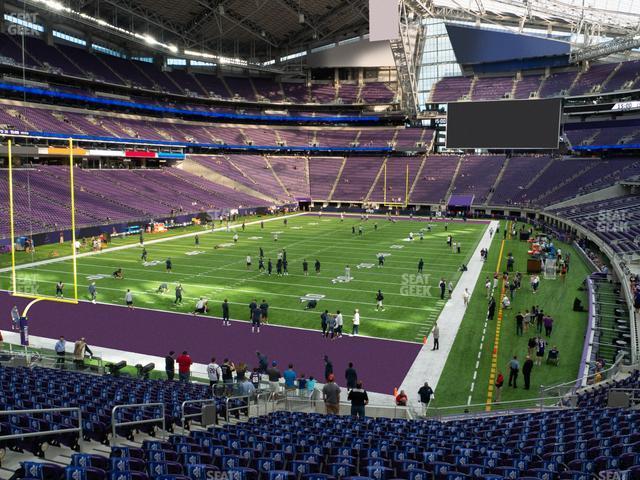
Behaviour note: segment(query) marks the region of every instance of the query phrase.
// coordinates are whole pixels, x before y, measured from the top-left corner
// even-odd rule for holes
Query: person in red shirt
[[[395,398],[396,404],[398,406],[406,406],[408,401],[408,398],[404,391],[405,390],[401,390]]]
[[[190,368],[193,362],[187,351],[183,351],[181,355],[177,358],[176,362],[178,363],[179,367],[178,369],[179,373],[179,381],[188,381],[190,376]]]

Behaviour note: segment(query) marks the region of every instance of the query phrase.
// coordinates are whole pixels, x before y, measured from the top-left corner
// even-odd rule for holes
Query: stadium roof
[[[274,57],[276,53],[286,53],[311,43],[328,43],[329,39],[337,39],[363,34],[368,31],[368,0],[122,0],[24,0],[13,0],[69,19],[90,20],[84,16],[101,19],[104,31],[109,31],[105,24],[149,36],[165,45],[176,45],[182,49],[224,53],[235,57],[268,59]]]
[[[368,33],[368,0],[96,0],[11,0],[6,0],[45,10],[52,15],[78,21],[93,29],[99,30],[134,41],[171,52],[203,52],[260,63],[303,50]],[[523,31],[532,28],[572,33],[574,42],[582,42],[585,38],[594,43],[613,37],[634,34],[640,25],[640,0],[403,0],[417,15],[453,21],[461,21],[506,26]]]
[[[640,25],[640,0],[406,0],[419,14],[452,20],[479,21],[490,23],[517,25],[521,28],[540,27],[592,36],[625,35],[636,31]]]

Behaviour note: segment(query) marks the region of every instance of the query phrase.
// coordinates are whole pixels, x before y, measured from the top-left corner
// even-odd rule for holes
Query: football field
[[[143,262],[137,236],[116,240],[100,253],[77,258],[79,300],[89,300],[88,285],[95,280],[98,302],[124,306],[126,289],[131,289],[135,307],[183,313],[191,313],[200,297],[208,299],[209,313],[202,318],[220,317],[222,300],[229,299],[231,319],[246,321],[250,318],[248,304],[255,298],[259,304],[264,299],[269,305],[269,323],[319,330],[321,311],[343,312],[345,332],[351,332],[354,309],[359,309],[361,317],[360,335],[419,342],[429,333],[445,302],[440,300],[438,284],[441,278],[456,283],[461,263],[467,263],[486,227],[485,223],[412,220],[389,221],[382,217],[362,221],[360,216],[351,217],[302,215],[289,217],[286,225],[282,217],[254,223],[248,220],[244,230],[240,227],[212,232],[204,227],[192,227],[166,235],[145,235],[147,261]],[[16,270],[18,291],[54,296],[56,281],[65,282],[65,297],[72,294],[72,268],[70,260],[54,258],[49,262]],[[277,255],[285,249],[288,262],[288,275],[276,275]],[[270,258],[273,264],[272,275],[258,271],[259,248],[264,250],[265,268]],[[184,289],[182,305],[174,304],[175,285],[179,282]],[[448,234],[461,244],[461,253],[454,252],[446,243]],[[384,311],[376,311],[376,294],[379,288],[384,296]],[[1,276],[1,289],[10,290],[10,274]],[[47,258],[46,252],[57,246],[45,246],[40,249],[37,260]],[[18,252],[17,264],[25,263],[30,258],[28,254]],[[316,309],[305,309],[308,299],[317,299]],[[124,279],[114,279],[111,274],[121,267]],[[424,273],[418,276],[418,263],[421,257],[424,261]],[[165,263],[170,257],[173,272],[167,273]],[[385,256],[384,267],[377,266],[379,255]],[[158,292],[159,286],[167,283],[167,293]],[[316,274],[314,266],[316,260],[320,261],[320,273]],[[303,262],[308,261],[308,275],[303,274]],[[350,279],[344,277],[347,265],[350,269]],[[246,256],[251,256],[252,265],[247,267]],[[195,241],[194,232],[198,232],[199,244]],[[112,247],[129,245],[121,250]],[[91,251],[89,246],[80,253]],[[408,240],[411,232],[415,240]],[[237,242],[232,238],[237,231]]]

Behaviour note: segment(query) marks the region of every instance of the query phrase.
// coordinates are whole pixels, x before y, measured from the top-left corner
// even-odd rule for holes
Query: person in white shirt
[[[487,298],[489,298],[491,294],[491,291],[492,283],[488,276],[486,279],[485,286]]]
[[[210,362],[207,366],[207,375],[210,382],[210,387],[222,380],[222,371],[220,366],[216,362],[215,356],[213,357]]]
[[[125,302],[127,306],[129,309],[133,309],[133,296],[130,290],[128,288],[125,295]]]
[[[237,233],[235,233],[233,237],[234,244],[235,243],[237,243],[238,239],[239,238]]]
[[[470,293],[466,287],[464,293],[463,291],[463,296],[464,306],[467,307],[469,302],[470,297]]]
[[[193,313],[194,315],[207,313],[207,302],[204,298],[200,297],[198,301],[196,303],[195,308]]]
[[[507,294],[505,294],[502,300],[502,305],[504,309],[506,309],[510,308],[510,300]]]
[[[414,237],[413,232],[409,232],[409,240],[413,241]]]
[[[338,338],[342,337],[343,325],[344,325],[343,316],[340,311],[339,309],[336,313],[335,317],[336,325],[336,334],[337,338]]]
[[[246,258],[246,264],[248,271],[251,268],[252,260],[250,255],[247,255]]]
[[[345,273],[346,281],[350,281],[351,280],[351,276],[350,271],[351,271],[349,266],[348,264],[345,268]]]
[[[359,331],[360,319],[359,309],[355,309],[353,317],[352,337],[358,335]]]

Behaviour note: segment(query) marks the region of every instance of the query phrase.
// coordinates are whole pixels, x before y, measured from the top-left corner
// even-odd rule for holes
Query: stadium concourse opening
[[[568,5],[531,0],[526,3],[377,0],[244,0],[160,2],[156,0],[68,2],[0,1],[0,375],[0,480],[460,480],[469,478],[563,480],[640,478],[640,192],[640,64],[637,19],[640,7],[596,0]]]

